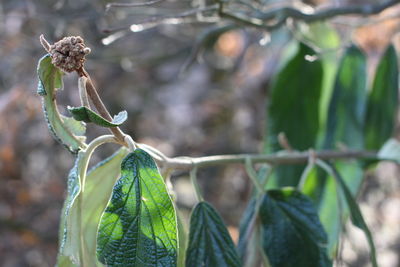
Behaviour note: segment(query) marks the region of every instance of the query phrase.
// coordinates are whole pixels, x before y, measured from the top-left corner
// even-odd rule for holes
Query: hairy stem
[[[90,76],[86,70],[82,69],[83,70],[79,74],[87,77],[86,86],[87,93],[91,101],[100,115],[107,119],[107,120],[112,121],[112,118],[110,114],[101,99],[90,77]],[[117,139],[118,143],[125,145],[125,138],[124,140],[125,135],[120,129],[119,127],[111,127],[113,128],[109,128],[112,133],[115,137]]]

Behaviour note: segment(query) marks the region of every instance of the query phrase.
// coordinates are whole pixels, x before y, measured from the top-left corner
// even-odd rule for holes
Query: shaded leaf
[[[144,150],[137,149],[125,158],[121,165],[121,175],[113,189],[112,196],[103,215],[102,215],[97,237],[97,256],[100,261],[108,266],[176,266],[177,260],[177,225],[176,216],[173,204],[164,182],[153,159]]]
[[[190,224],[189,242],[186,257],[186,267],[199,266],[216,266],[220,267],[229,266],[241,266],[241,264],[232,240],[221,218],[213,207],[209,204],[205,202],[201,202],[196,205],[191,215]]]
[[[68,109],[72,115],[75,120],[79,121],[83,121],[89,123],[91,122],[97,125],[104,127],[116,127],[122,124],[127,118],[127,113],[126,111],[122,111],[115,115],[112,121],[110,122],[98,114],[91,110],[86,107],[82,106],[83,107],[68,107]]]
[[[69,150],[74,153],[76,153],[81,149],[85,148],[84,137],[78,135],[81,135],[83,131],[83,124],[76,132],[74,127],[71,128],[71,122],[70,120],[66,126],[64,119],[66,118],[60,114],[57,107],[55,94],[57,90],[63,86],[62,77],[63,73],[57,68],[52,65],[50,55],[45,55],[38,61],[37,74],[39,79],[38,86],[38,94],[42,96],[43,98],[42,104],[45,117],[50,131],[55,139],[62,144]]]
[[[268,190],[264,197],[259,210],[259,216],[261,221],[263,246],[264,251],[266,254],[272,267],[281,266],[313,266],[320,267],[332,265],[326,253],[327,236],[319,219],[315,208],[309,198],[292,188],[284,188],[277,190]]]
[[[354,198],[351,191],[350,191],[342,177],[333,165],[332,169],[335,175],[333,176],[343,192],[345,199],[350,210],[350,217],[352,222],[355,226],[359,228],[365,233],[370,249],[370,258],[374,267],[377,267],[376,253],[375,246],[373,240],[372,235],[363,217],[359,207]]]
[[[299,150],[305,150],[315,146],[319,125],[319,102],[321,91],[323,71],[320,60],[307,60],[314,56],[315,52],[304,44],[300,44],[297,53],[278,74],[276,80],[272,86],[270,102],[268,106],[268,119],[265,153],[275,152],[282,149],[279,144],[278,139],[279,133],[283,132],[286,136],[293,148]],[[296,185],[301,175],[302,166],[279,166],[276,171],[276,179],[272,180],[279,186],[292,185]]]
[[[378,150],[391,136],[394,130],[396,114],[399,105],[398,100],[398,68],[396,51],[392,44],[390,45],[383,56],[377,68],[373,85],[372,90],[368,98],[368,102],[365,126],[365,148],[369,150]]]
[[[84,260],[86,264],[90,263],[94,266],[104,266],[96,260],[96,242],[97,230],[101,215],[102,214],[111,195],[112,188],[120,173],[120,165],[123,158],[128,152],[126,148],[122,148],[108,158],[99,163],[90,170],[86,177],[85,188],[83,192],[81,191],[80,182],[81,184],[80,169],[81,152],[78,156],[75,166],[70,172],[68,190],[68,195],[64,205],[60,226],[60,249],[58,259],[58,267],[69,266],[74,266],[69,264],[76,263],[78,267]],[[83,259],[79,258],[83,255]]]
[[[366,85],[366,60],[365,56],[361,50],[353,45],[346,50],[341,60],[336,77],[332,96],[329,105],[327,123],[325,131],[326,135],[323,147],[325,149],[336,149],[339,145],[347,147],[351,149],[363,149],[364,143],[364,121],[365,115],[367,94]],[[342,200],[337,197],[335,183],[331,180],[326,178],[326,174],[319,173],[317,181],[316,192],[310,192],[311,195],[319,195],[322,191],[319,207],[319,214],[323,225],[328,235],[328,248],[329,254],[332,258],[336,255],[338,240],[341,232],[342,218],[346,218],[350,212],[344,207],[341,211],[338,205]],[[363,170],[359,163],[355,161],[337,161],[336,166],[344,176],[346,183],[354,196],[358,192],[363,178]]]
[[[366,86],[366,57],[360,49],[353,45],[346,50],[339,67],[331,100],[329,105],[326,136],[324,147],[331,149],[335,148],[338,144],[342,144],[350,148],[358,149],[362,149],[364,145],[364,121],[366,106],[366,99],[367,95]]]

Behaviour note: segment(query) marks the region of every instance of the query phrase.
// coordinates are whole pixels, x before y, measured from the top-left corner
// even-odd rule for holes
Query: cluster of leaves
[[[335,53],[318,54],[311,48],[304,44],[300,44],[295,54],[280,71],[273,85],[268,111],[269,117],[265,149],[267,153],[275,152],[281,149],[277,135],[283,132],[293,148],[299,150],[305,150],[312,147],[318,149],[341,149],[378,151],[392,135],[398,106],[398,71],[396,51],[392,45],[388,46],[375,71],[375,77],[370,81],[372,86],[368,86],[366,56],[356,45],[350,45],[344,52],[339,62],[334,58]],[[376,165],[374,161],[343,160],[327,163],[312,164],[313,158],[308,166],[279,166],[273,178],[269,181],[267,188],[286,186],[298,187],[302,193],[310,198],[327,235],[327,251],[329,258],[334,259],[338,251],[338,240],[344,224],[349,214],[354,225],[360,228],[365,232],[370,248],[371,263],[377,265],[375,250],[371,234],[354,199],[360,188],[365,170]],[[382,150],[381,157],[393,159],[399,157]],[[304,248],[296,251],[302,257],[307,257]],[[314,260],[315,266],[327,266]],[[272,251],[266,254],[273,259]],[[391,147],[396,146],[391,140]],[[319,244],[323,238],[314,243]],[[331,30],[326,28],[327,33]]]
[[[342,225],[349,215],[354,225],[365,231],[371,250],[371,261],[375,267],[377,263],[372,237],[354,197],[359,191],[365,169],[375,165],[374,161],[339,161],[326,163],[319,160],[311,160],[309,166],[278,166],[272,174],[267,165],[255,172],[249,165],[249,174],[257,186],[241,221],[239,244],[235,246],[218,212],[207,202],[201,201],[195,206],[191,215],[188,239],[172,199],[153,159],[145,150],[120,148],[115,154],[100,163],[87,172],[87,166],[93,151],[99,144],[85,144],[85,123],[94,123],[104,127],[116,127],[126,120],[126,112],[121,112],[110,122],[85,106],[69,109],[73,117],[66,117],[59,113],[55,99],[56,90],[62,87],[62,73],[52,65],[49,56],[44,56],[39,62],[38,69],[39,83],[38,92],[43,98],[43,108],[50,130],[57,139],[76,155],[76,162],[68,177],[68,193],[61,216],[58,266],[260,266],[331,266],[336,253]],[[299,43],[297,50],[278,73],[274,82],[268,107],[268,120],[265,153],[274,153],[281,149],[277,137],[283,131],[294,149],[303,150],[313,147],[320,149],[334,149],[338,144],[350,149],[378,150],[391,136],[394,126],[394,117],[398,103],[398,72],[396,52],[392,46],[388,47],[377,68],[371,90],[367,91],[366,58],[362,51],[354,45],[346,49],[338,65],[330,56],[317,55],[310,47]],[[392,159],[398,157],[400,146],[392,140],[384,146],[379,157]]]

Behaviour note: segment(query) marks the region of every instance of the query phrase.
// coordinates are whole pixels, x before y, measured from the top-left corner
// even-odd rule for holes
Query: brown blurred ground
[[[105,1],[43,1],[4,0],[0,5],[0,266],[14,267],[25,266],[54,266],[57,249],[57,235],[59,216],[65,192],[66,177],[74,158],[51,138],[44,121],[39,98],[36,94],[36,62],[44,53],[37,38],[42,32],[52,42],[66,35],[82,35],[92,50],[86,65],[95,81],[106,104],[113,113],[126,109],[130,117],[122,129],[139,141],[153,145],[169,155],[187,155],[191,156],[232,153],[259,152],[262,141],[266,87],[277,64],[282,48],[261,46],[257,43],[265,34],[252,31],[236,31],[225,34],[214,44],[208,46],[202,59],[178,77],[179,70],[189,56],[194,40],[205,26],[197,25],[164,26],[139,33],[129,33],[107,46],[103,45],[104,29],[126,26],[154,15],[155,9],[146,9],[147,15],[137,9],[104,11]],[[375,236],[382,266],[399,266],[400,242],[400,221],[399,168],[390,164],[382,164],[377,175],[368,175],[362,197],[364,211]],[[240,165],[230,167],[201,170],[199,179],[207,200],[215,204],[234,233],[250,192],[250,184]],[[371,57],[371,67],[378,58],[387,39],[398,31],[398,20],[386,21],[380,25],[362,29],[355,37]],[[356,236],[345,243],[343,252],[344,266],[365,266],[368,258],[364,240],[356,230],[352,231]],[[181,206],[189,210],[194,200],[190,185],[185,174],[173,178]],[[65,79],[65,90],[57,96],[61,105],[78,105],[76,75],[68,75]],[[182,11],[190,7],[190,2],[164,2],[158,13]],[[97,156],[96,161],[113,152],[115,146],[105,146]],[[91,139],[103,131],[92,126],[88,128]]]

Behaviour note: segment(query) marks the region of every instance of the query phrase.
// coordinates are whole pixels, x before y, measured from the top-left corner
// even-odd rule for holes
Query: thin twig
[[[112,8],[117,7],[117,8],[132,7],[141,7],[154,5],[164,1],[166,0],[152,0],[152,1],[136,3],[110,3],[106,5],[106,11],[107,11]]]
[[[168,158],[168,160],[158,163],[168,165],[168,168],[184,170],[191,170],[194,166],[199,168],[219,165],[236,164],[245,164],[246,158],[250,158],[253,164],[258,163],[267,163],[275,165],[296,164],[302,164],[307,163],[309,156],[309,151],[304,152],[290,152],[271,154],[268,155],[264,154],[249,154],[227,155],[218,155],[194,158],[190,157],[184,157]],[[377,153],[374,151],[334,151],[329,150],[325,151],[315,152],[315,158],[323,160],[356,159],[377,159]]]

